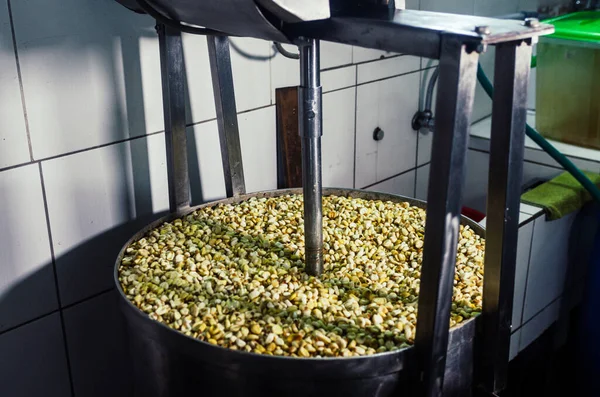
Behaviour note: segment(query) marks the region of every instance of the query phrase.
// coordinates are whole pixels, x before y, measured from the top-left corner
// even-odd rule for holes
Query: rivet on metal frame
[[[540,26],[540,21],[536,18],[526,18],[524,22],[525,26],[529,27],[536,28]]]
[[[481,35],[482,35],[486,36],[491,34],[491,32],[490,27],[486,25],[481,25],[483,26],[479,26],[475,27],[475,32]]]

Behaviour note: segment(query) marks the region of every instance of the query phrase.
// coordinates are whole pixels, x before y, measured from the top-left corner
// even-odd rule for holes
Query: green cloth
[[[591,200],[591,196],[583,186],[568,172],[565,172],[549,181],[525,193],[521,197],[521,201],[524,203],[544,208],[550,220],[555,220],[563,217],[582,208],[584,204]],[[596,186],[600,185],[600,175],[595,173],[587,172],[583,172]]]

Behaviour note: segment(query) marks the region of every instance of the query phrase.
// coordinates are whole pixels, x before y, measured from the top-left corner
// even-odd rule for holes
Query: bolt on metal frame
[[[426,229],[419,299],[419,310],[415,349],[419,365],[420,395],[431,397],[443,395],[456,253],[460,224],[461,197],[465,173],[465,162],[476,81],[476,71],[479,55],[489,45],[497,45],[495,82],[496,90],[493,106],[483,312],[482,319],[484,340],[478,381],[485,395],[493,395],[506,387],[518,226],[518,211],[522,174],[527,86],[532,41],[539,35],[551,33],[552,27],[535,22],[517,26],[516,22],[454,15],[452,20],[442,14],[403,10],[386,19],[349,17],[297,24],[286,28],[288,37],[307,37],[300,41],[301,76],[299,121],[302,138],[303,182],[307,271],[318,276],[322,271],[321,155],[322,111],[319,72],[319,39],[427,57],[440,60],[436,129],[432,145]],[[189,206],[189,182],[187,172],[183,86],[183,56],[180,33],[159,24],[159,33],[169,177],[170,210],[175,213]],[[223,162],[228,197],[242,195],[245,189],[228,40],[221,36],[207,36]]]

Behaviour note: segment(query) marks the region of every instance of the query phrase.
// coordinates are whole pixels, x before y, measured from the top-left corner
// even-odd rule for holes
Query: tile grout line
[[[0,331],[0,336],[28,325],[32,323],[54,314],[58,313],[61,309],[55,309],[51,311],[35,317],[26,321],[23,322]]]
[[[71,396],[75,395],[74,390],[74,386],[72,370],[70,359],[64,315],[61,299],[58,279],[55,253],[53,245],[53,238],[50,223],[49,210],[42,167],[41,163],[38,163],[43,202],[48,235],[54,279],[55,288],[62,331],[65,353]]]
[[[543,312],[558,301],[558,300],[562,299],[566,299],[564,294],[561,295],[555,298],[549,303],[541,309],[536,313],[528,320],[519,327],[513,331],[511,329],[511,335],[515,332],[522,330],[520,331],[522,331],[524,327],[525,326],[530,323]],[[558,321],[556,320],[555,320],[551,322],[550,326]],[[549,327],[545,328],[548,329]]]
[[[354,66],[363,65],[376,62],[385,60],[390,59],[398,58],[403,56],[407,56],[407,54],[394,54],[396,55],[385,56],[383,55],[376,59],[366,60],[367,61],[354,62],[354,58],[351,63],[329,67],[327,68],[323,68],[319,71],[324,72],[340,69],[347,67]]]
[[[361,188],[362,189],[367,189],[379,184],[385,182],[413,171],[415,171],[415,180],[416,178],[416,170],[421,167],[430,163],[426,163],[419,167],[412,168],[404,171],[400,173],[394,175],[381,180],[374,183]]]
[[[600,164],[600,160],[596,160],[589,158],[581,157],[576,155],[566,154],[563,153],[567,158],[572,159],[594,163],[597,165]],[[469,145],[471,145],[471,141],[475,139],[488,142],[483,144],[489,147],[490,138],[488,137],[477,135],[470,135],[470,141]],[[545,153],[547,154],[544,150],[537,146],[533,147],[525,146],[525,157],[527,157],[527,150],[535,152]],[[482,149],[476,148],[469,146],[469,149],[477,150],[485,152],[489,152],[489,149]],[[483,119],[479,121],[472,124],[471,127],[475,124],[483,120]],[[549,167],[553,167],[557,168],[556,166],[548,165]],[[547,164],[537,162],[543,165],[547,165]],[[554,161],[554,159],[551,160]]]
[[[361,86],[365,85],[379,82],[387,80],[405,76],[415,73],[421,73],[422,69],[416,69],[418,70],[413,70],[406,72],[394,75],[383,77],[378,79],[370,80],[365,82],[359,83],[357,82],[356,86]]]
[[[523,161],[526,163],[528,163],[540,166],[551,168],[558,170],[564,170],[564,168],[557,166],[550,165],[536,161],[526,160]],[[489,151],[484,150],[476,148],[469,147],[469,150],[472,150],[480,153],[489,154]]]
[[[9,166],[0,169],[0,172],[6,171],[30,165],[52,160],[102,148],[127,142],[129,142],[164,133],[163,129],[158,131],[152,132],[145,134],[118,140],[97,145],[71,151],[30,161]],[[258,107],[238,112],[237,114],[240,115],[264,109],[275,106],[275,105],[268,104]],[[214,118],[186,124],[186,128],[211,122],[217,120],[215,118]],[[353,86],[342,88],[345,89],[350,88]],[[334,91],[328,91],[329,93]]]
[[[62,309],[55,309],[49,312],[45,313],[23,322],[8,328],[0,331],[0,336],[4,334],[15,330],[39,320],[40,320],[53,314],[59,313],[62,310],[69,309],[83,303],[107,293],[113,291],[115,287],[111,287],[111,288],[104,290],[64,306]]]
[[[78,305],[86,302],[90,300],[98,297],[102,295],[110,292],[114,290],[115,288],[116,287],[111,287],[106,289],[105,289],[93,294],[81,299],[65,305],[61,308],[64,310],[72,308]]]
[[[12,12],[11,0],[7,0],[7,4],[9,20],[12,38],[13,48],[15,57],[15,61],[20,91],[22,107],[24,119],[26,136],[27,140],[30,161],[34,161],[32,144],[31,137],[25,98],[22,75],[19,56],[17,46],[16,34]]]

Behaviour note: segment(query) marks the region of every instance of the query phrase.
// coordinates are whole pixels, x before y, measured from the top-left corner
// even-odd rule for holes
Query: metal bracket
[[[223,36],[207,36],[208,47],[218,127],[227,198],[242,195],[246,193],[244,175],[235,96],[230,56],[229,39]]]
[[[169,205],[171,213],[177,213],[189,207],[190,203],[190,193],[188,172],[186,127],[184,81],[185,83],[183,51],[181,32],[158,23],[156,27],[159,38],[164,117],[165,127],[165,136],[167,155],[167,167],[169,191]]]
[[[485,270],[483,293],[483,343],[481,350],[480,380],[485,390],[491,394],[502,391],[507,384],[516,260],[517,250],[519,214],[525,141],[527,90],[532,50],[530,41],[517,41],[498,45],[496,50],[491,139],[487,215]]]
[[[442,40],[439,81],[437,97],[437,131],[433,138],[428,194],[428,203],[420,287],[418,309],[418,319],[415,346],[423,378],[421,394],[430,397],[440,397],[443,392],[446,358],[448,345],[450,312],[453,288],[456,254],[460,225],[462,190],[464,178],[467,147],[476,83],[476,73],[479,56],[478,52],[469,52],[466,46],[460,38],[450,35],[445,35]]]

